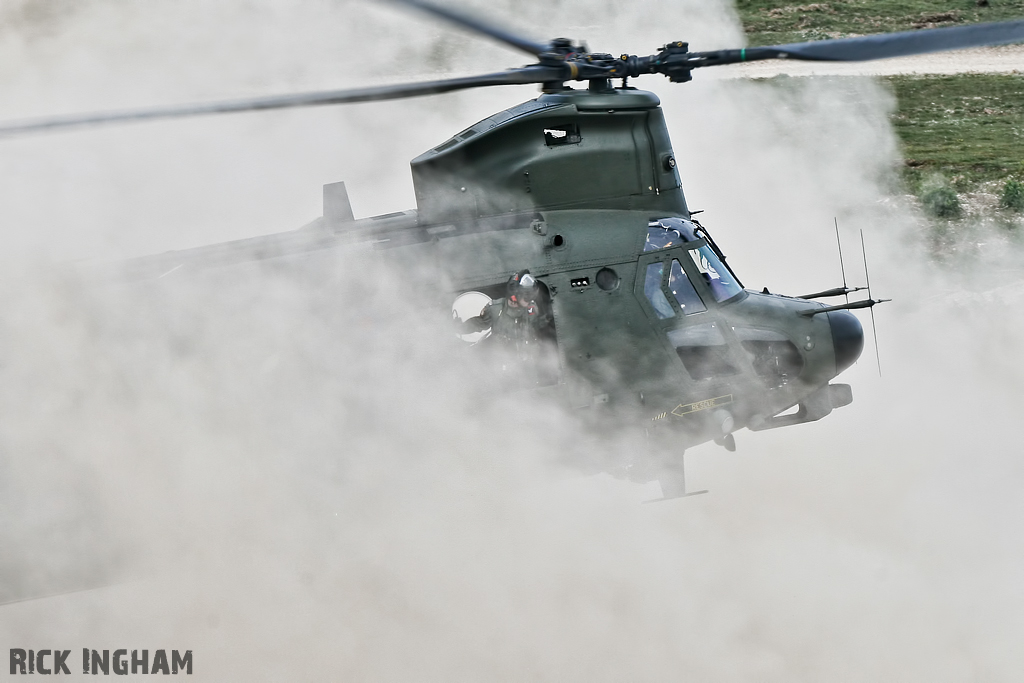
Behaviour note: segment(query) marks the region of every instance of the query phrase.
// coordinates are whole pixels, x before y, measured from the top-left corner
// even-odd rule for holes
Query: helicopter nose
[[[831,329],[836,362],[837,374],[842,372],[849,367],[858,359],[862,352],[864,344],[864,336],[861,324],[857,317],[848,311],[841,310],[827,313]]]

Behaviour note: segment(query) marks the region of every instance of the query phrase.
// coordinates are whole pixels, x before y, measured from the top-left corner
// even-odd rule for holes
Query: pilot
[[[530,274],[529,270],[521,270],[513,274],[506,283],[506,297],[493,301],[482,310],[480,315],[463,322],[463,328],[468,331],[491,329],[492,335],[514,346],[520,357],[526,352],[526,347],[537,342],[538,333],[550,324],[551,317],[545,305],[540,283]]]
[[[521,345],[535,343],[540,332],[550,324],[551,316],[547,308],[544,295],[541,291],[541,285],[530,273],[528,269],[513,273],[506,286],[507,292],[503,313],[506,320],[504,326],[499,325],[496,333],[515,343],[518,349]]]
[[[461,323],[462,335],[489,330],[490,334],[480,339],[497,339],[486,344],[490,351],[497,353],[501,368],[500,377],[511,386],[524,389],[556,383],[559,376],[558,357],[553,342],[553,321],[546,287],[527,270],[521,270],[514,273],[506,283],[506,296],[489,302],[478,315]]]
[[[507,302],[510,308],[519,311],[517,317],[525,315],[528,319],[539,315],[539,308],[537,301],[539,294],[539,287],[535,278],[530,274],[529,270],[523,270],[512,275],[506,285],[507,295]]]

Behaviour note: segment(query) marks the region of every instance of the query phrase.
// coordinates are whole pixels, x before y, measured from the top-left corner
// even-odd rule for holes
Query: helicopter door
[[[694,381],[736,374],[740,371],[732,361],[728,343],[722,333],[720,324],[694,287],[683,264],[691,260],[684,249],[672,249],[653,254],[645,254],[639,259],[635,295],[647,313],[656,323]]]

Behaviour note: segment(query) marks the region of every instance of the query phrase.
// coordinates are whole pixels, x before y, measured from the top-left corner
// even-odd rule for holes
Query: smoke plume
[[[838,218],[851,285],[864,282],[858,231],[864,230],[874,294],[895,299],[877,310],[881,379],[870,340],[861,361],[839,379],[854,386],[855,402],[818,423],[738,436],[736,454],[709,444],[687,453],[688,478],[710,495],[646,506],[659,490],[564,466],[603,450],[628,453],[645,447],[635,432],[594,438],[554,406],[484,392],[432,301],[436,280],[415,263],[393,268],[358,246],[289,265],[253,264],[129,285],[89,282],[67,262],[109,260],[296,228],[320,214],[321,185],[345,179],[358,217],[413,207],[407,160],[493,112],[536,95],[526,86],[409,101],[138,125],[2,141],[0,222],[6,267],[0,281],[0,600],[0,640],[4,647],[73,649],[74,679],[79,649],[192,649],[197,680],[522,680],[907,681],[1014,680],[1020,668],[1022,513],[1016,419],[1023,383],[1020,248],[1011,237],[937,264],[930,255],[923,220],[897,199],[898,146],[887,119],[894,102],[872,79],[741,81],[698,72],[692,84],[640,81],[663,98],[687,196],[748,287],[797,294],[841,284],[833,221]],[[310,0],[131,3],[93,0],[57,3],[7,2],[0,12],[2,119],[484,72],[521,64],[529,58],[387,4]],[[468,4],[541,39],[564,33],[602,51],[650,54],[668,40],[687,39],[695,49],[735,46],[743,35],[728,4],[649,0],[636,4],[558,0]]]

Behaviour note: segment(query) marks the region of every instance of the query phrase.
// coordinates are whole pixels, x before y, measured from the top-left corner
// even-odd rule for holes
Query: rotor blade
[[[823,61],[863,61],[1019,42],[1024,42],[1024,19],[953,27],[930,29],[771,46],[697,53],[690,53],[687,60],[693,68],[768,59],[789,59]]]
[[[817,41],[784,45],[774,48],[792,58],[810,60],[860,61],[895,57],[1024,41],[1024,20],[990,23],[831,40]]]
[[[84,114],[11,122],[0,124],[0,136],[4,136],[69,128],[135,121],[177,118],[216,114],[301,107],[378,101],[422,96],[473,88],[499,85],[540,83],[562,78],[563,69],[538,65],[489,74],[433,81],[341,90],[303,93],[188,105],[177,105],[144,109]]]
[[[477,33],[484,34],[518,49],[537,56],[550,50],[548,45],[536,42],[520,36],[461,12],[423,0],[392,0],[396,2],[413,7],[442,18]]]

